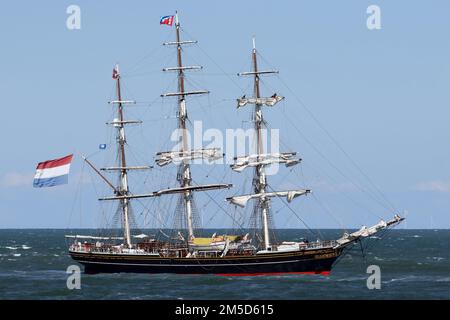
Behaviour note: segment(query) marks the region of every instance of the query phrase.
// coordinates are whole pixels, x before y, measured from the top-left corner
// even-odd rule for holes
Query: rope
[[[282,202],[297,218],[300,222],[304,224],[304,225],[307,229],[312,235],[316,236],[317,234],[315,234],[312,228],[310,228],[308,224],[302,219],[300,217],[288,204],[284,198],[280,196],[277,196]],[[320,230],[317,230],[317,232],[319,236],[323,238],[322,234],[321,234]],[[268,185],[269,189],[273,192],[277,192],[274,189],[269,186]]]
[[[352,164],[367,180],[371,184],[374,189],[381,197],[388,206],[396,212],[397,210],[395,207],[387,198],[369,177],[361,168],[350,156],[330,133],[321,123],[313,113],[299,97],[295,93],[284,81],[278,74],[277,77],[280,81],[292,95],[300,104],[307,112],[317,125],[320,128],[345,156]],[[258,53],[258,56],[263,60],[270,65],[264,57]]]
[[[241,92],[243,95],[244,93],[244,92],[239,84],[227,73],[226,73],[214,59],[208,55],[206,51],[197,43],[197,46],[206,57],[211,60],[216,67],[235,85]],[[181,30],[187,34],[189,36],[193,38],[195,38],[187,32],[184,28],[181,28]]]

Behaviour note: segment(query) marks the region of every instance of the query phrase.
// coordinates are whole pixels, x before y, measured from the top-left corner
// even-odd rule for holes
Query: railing
[[[316,242],[306,243],[304,248],[309,249],[324,248],[329,247],[333,247],[337,245],[337,244],[336,240],[330,240],[326,241]]]
[[[76,244],[72,244],[69,248],[70,251],[83,253],[118,254],[147,255],[159,255],[165,257],[182,257],[187,255],[188,249],[186,246],[163,243],[154,243],[144,244],[142,243],[130,249],[123,247],[108,245],[104,245],[98,246],[92,243],[78,243]],[[298,243],[298,250],[309,250],[325,248],[332,248],[338,245],[337,240],[329,240],[326,241],[302,243]],[[237,251],[231,250],[229,255],[240,255]],[[276,245],[273,246],[273,251],[278,251]],[[248,255],[248,252],[240,254]],[[200,255],[204,254],[203,251]]]
[[[70,246],[69,250],[74,252],[93,253],[98,253],[119,254],[123,254],[144,255],[154,253],[140,249],[131,249],[123,248],[101,247],[91,246],[83,244],[81,245],[74,245]]]
[[[124,247],[103,244],[99,246],[92,243],[75,243],[77,244],[72,244],[69,248],[70,251],[75,252],[89,253],[122,254],[145,255],[178,256],[180,256],[180,251],[185,252],[183,255],[187,254],[187,247],[178,245],[164,243],[160,243],[140,244],[133,246],[131,249]]]

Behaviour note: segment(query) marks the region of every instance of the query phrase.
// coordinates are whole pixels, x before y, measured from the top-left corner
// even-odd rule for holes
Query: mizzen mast
[[[261,197],[259,201],[260,209],[261,211],[262,227],[265,249],[269,250],[270,246],[269,223],[269,198]],[[256,142],[256,155],[258,156],[257,160],[259,160],[259,155],[264,154],[261,132],[263,121],[263,117],[260,103],[255,103],[254,121],[257,141]],[[254,181],[253,179],[254,192],[257,194],[266,194],[267,182],[264,165],[257,165],[255,168]],[[256,99],[260,99],[260,86],[256,50],[255,37],[253,40],[252,60],[254,76],[254,94]]]
[[[270,97],[261,97],[260,86],[260,76],[267,74],[275,74],[279,72],[275,70],[268,70],[262,71],[258,70],[257,53],[255,39],[253,37],[252,62],[252,71],[239,73],[239,76],[254,76],[254,97],[248,98],[244,96],[237,100],[239,108],[249,104],[254,104],[255,108],[253,116],[254,127],[256,138],[256,147],[255,154],[241,157],[235,157],[235,163],[230,167],[234,170],[239,172],[249,167],[254,167],[253,189],[254,193],[249,195],[244,195],[227,198],[228,201],[243,208],[251,198],[258,201],[254,214],[261,219],[261,226],[264,244],[264,250],[271,250],[271,242],[269,230],[270,210],[270,202],[272,197],[286,197],[289,202],[296,197],[311,191],[303,189],[283,191],[268,192],[268,185],[265,167],[269,165],[283,163],[286,167],[298,164],[301,160],[297,158],[295,152],[275,153],[265,153],[262,131],[264,126],[262,107],[267,106],[271,107],[285,98],[276,94],[276,93]]]

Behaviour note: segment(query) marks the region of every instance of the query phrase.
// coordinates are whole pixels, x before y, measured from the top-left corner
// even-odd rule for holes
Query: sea
[[[90,230],[32,229],[2,229],[0,233],[0,299],[138,299],[163,299],[180,300],[203,299],[237,299],[250,300],[267,299],[271,300],[338,299],[450,299],[450,230],[390,230],[381,237],[371,237],[362,246],[358,244],[337,262],[329,276],[313,275],[244,276],[234,277],[210,275],[140,274],[105,274],[89,275],[81,273],[81,289],[68,289],[67,280],[70,275],[66,269],[75,264],[68,255],[65,234],[90,234]],[[305,230],[277,230],[279,239],[299,239],[305,236]],[[342,234],[340,230],[315,230],[324,239],[333,239]],[[379,287],[372,276],[375,269],[379,270]]]

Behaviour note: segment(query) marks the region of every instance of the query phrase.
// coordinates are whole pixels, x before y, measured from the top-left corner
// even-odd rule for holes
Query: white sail
[[[184,152],[172,151],[161,152],[157,153],[157,157],[156,162],[159,166],[164,166],[173,162],[178,163],[189,160],[202,159],[206,159],[211,162],[212,161],[222,158],[224,154],[220,153],[220,148],[211,148],[207,149],[188,150]]]
[[[356,241],[361,238],[365,238],[376,234],[382,230],[387,229],[387,228],[397,224],[405,219],[396,214],[393,219],[388,221],[380,220],[380,222],[370,227],[362,226],[359,230],[352,233],[346,233],[340,238],[336,242],[339,246],[343,246]]]
[[[239,99],[237,99],[238,105],[237,107],[239,108],[243,107],[248,104],[253,104],[270,106],[271,107],[278,103],[279,102],[285,98],[276,94],[274,94],[274,95],[270,97],[253,98],[246,98],[245,96]]]
[[[307,189],[299,189],[297,190],[281,191],[265,193],[252,194],[248,195],[244,195],[227,198],[226,200],[233,204],[237,205],[241,207],[245,207],[247,203],[250,199],[261,199],[263,200],[267,198],[276,197],[286,197],[287,201],[290,202],[295,198],[301,195],[305,195],[311,191]]]
[[[244,170],[245,168],[250,167],[254,167],[260,165],[268,165],[276,163],[284,163],[286,167],[293,166],[300,163],[301,159],[295,158],[296,152],[288,152],[286,153],[273,153],[269,154],[253,155],[235,158],[235,163],[230,167],[235,171],[240,172]]]

